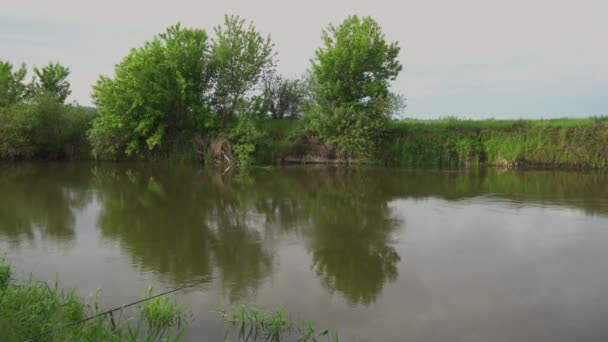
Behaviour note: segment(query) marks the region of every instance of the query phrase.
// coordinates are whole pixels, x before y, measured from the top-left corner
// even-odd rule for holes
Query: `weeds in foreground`
[[[150,342],[165,341],[179,341],[184,331],[183,327],[188,320],[189,316],[182,307],[165,297],[158,297],[144,303],[141,312],[141,319],[135,322],[129,319],[122,321],[123,311],[108,315],[102,315],[83,322],[87,318],[101,313],[97,304],[87,304],[72,291],[66,292],[60,289],[57,280],[52,287],[45,282],[41,282],[30,279],[20,282],[11,282],[11,266],[4,259],[0,259],[0,335],[3,341],[22,341],[34,337],[36,341],[146,341]],[[152,295],[151,289],[148,295]]]
[[[96,341],[145,342],[180,341],[191,318],[191,314],[178,304],[166,297],[158,297],[145,301],[139,310],[140,316],[125,314],[125,309],[102,315],[97,303],[87,304],[71,290],[67,292],[61,289],[57,280],[52,286],[45,282],[34,281],[30,278],[24,281],[14,282],[11,278],[11,265],[0,257],[0,336],[3,341]],[[310,323],[303,324],[291,320],[282,308],[274,312],[270,312],[257,308],[243,306],[221,313],[232,328],[239,328],[239,338],[245,341],[282,341],[286,340],[309,341],[338,341],[338,335],[327,330],[319,331]],[[145,298],[153,297],[153,289],[150,289]]]
[[[8,284],[10,280],[11,272],[11,268],[10,264],[6,263],[4,258],[0,258],[0,289],[1,289],[5,288]]]
[[[321,338],[327,338],[327,341],[338,341],[338,334],[334,332],[330,334],[329,330],[318,331],[311,323],[303,324],[290,320],[282,307],[274,312],[269,312],[259,308],[242,305],[239,307],[235,308],[230,311],[221,311],[224,320],[229,323],[232,328],[238,330],[239,338],[245,341],[281,341],[287,338],[296,339],[303,342],[308,341],[320,341]]]

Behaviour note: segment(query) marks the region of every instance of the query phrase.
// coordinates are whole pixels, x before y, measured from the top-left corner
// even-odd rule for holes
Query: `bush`
[[[30,158],[55,159],[81,157],[85,156],[88,150],[88,145],[85,134],[90,124],[92,117],[84,108],[74,105],[65,105],[57,101],[56,97],[49,95],[40,95],[27,102],[22,102],[0,109],[0,159],[21,159]]]
[[[314,111],[309,112],[305,119],[305,129],[319,138],[327,144],[332,145],[337,147],[341,157],[346,158],[350,157],[361,158],[370,158],[377,147],[379,142],[385,135],[387,119],[381,115],[372,116],[363,109],[356,106],[346,106],[344,107],[339,107],[328,113],[320,114],[320,108]]]
[[[230,138],[233,143],[233,149],[238,161],[240,165],[245,166],[251,165],[254,160],[253,155],[257,148],[262,142],[266,136],[260,129],[251,115],[247,114],[242,114],[238,117],[237,125],[231,130]]]

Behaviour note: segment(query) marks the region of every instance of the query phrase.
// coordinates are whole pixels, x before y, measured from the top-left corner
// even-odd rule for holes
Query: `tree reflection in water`
[[[341,167],[302,167],[256,168],[239,173],[205,170],[196,165],[82,163],[40,164],[0,164],[0,238],[16,245],[39,237],[61,242],[72,241],[78,232],[75,221],[89,203],[98,208],[97,227],[103,238],[118,242],[123,251],[142,269],[155,271],[176,284],[217,279],[227,297],[234,302],[251,295],[276,271],[276,254],[282,236],[292,237],[310,253],[312,269],[327,289],[340,294],[350,303],[367,305],[375,301],[387,282],[397,280],[400,257],[392,244],[395,234],[405,223],[396,221],[390,207],[391,200],[436,197],[454,201],[480,196],[504,199],[516,206],[530,202],[579,208],[591,215],[606,215],[606,186],[608,176],[604,173],[577,173],[546,171],[523,172],[501,171],[452,172],[421,170],[411,171],[381,168]]]

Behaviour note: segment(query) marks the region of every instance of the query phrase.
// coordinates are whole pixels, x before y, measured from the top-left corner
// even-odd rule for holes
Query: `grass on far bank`
[[[608,168],[608,117],[571,118],[536,120],[459,120],[451,118],[439,120],[406,120],[392,121],[389,125],[388,136],[381,160],[390,165],[423,166],[476,166],[483,165],[517,167],[554,168]]]
[[[608,115],[598,117],[542,119],[530,120],[498,120],[494,119],[478,120],[468,120],[453,118],[430,120],[411,119],[391,120],[388,124],[384,140],[376,153],[365,162],[396,166],[429,167],[475,167],[483,165],[507,167],[558,168],[608,168]],[[256,151],[255,160],[257,164],[271,164],[279,162],[285,154],[307,155],[307,146],[299,146],[298,136],[302,134],[299,120],[267,120],[262,123],[262,130],[267,132],[267,142]]]

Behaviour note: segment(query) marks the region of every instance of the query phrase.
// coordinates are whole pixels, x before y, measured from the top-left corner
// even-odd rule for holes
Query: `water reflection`
[[[70,242],[74,237],[74,226],[76,211],[84,207],[92,198],[91,193],[87,191],[90,175],[87,169],[82,169],[79,165],[73,164],[62,165],[56,164],[48,164],[43,166],[35,164],[16,164],[12,165],[0,165],[0,235],[15,244],[25,241],[32,241],[37,234],[62,242]]]
[[[315,271],[320,276],[327,288],[342,293],[348,301],[354,304],[369,304],[373,302],[387,281],[394,281],[397,277],[397,264],[400,258],[391,243],[391,235],[396,228],[404,225],[391,218],[388,201],[378,178],[368,178],[369,174],[356,169],[326,169],[322,171],[309,172],[294,179],[305,179],[302,189],[311,189],[307,192],[299,192],[308,198],[302,200],[303,206],[300,216],[306,216],[311,228],[306,233],[309,238],[309,246]]]
[[[273,240],[282,235],[296,231],[305,236],[312,256],[312,266],[329,290],[341,292],[350,302],[370,304],[380,292],[385,282],[397,278],[396,265],[400,258],[390,245],[390,233],[398,226],[391,218],[386,201],[373,182],[366,181],[364,173],[340,169],[329,169],[312,171],[293,169],[278,180],[276,171],[258,170],[248,174],[205,173],[191,168],[122,168],[111,166],[95,168],[95,184],[101,206],[98,224],[103,237],[119,242],[142,267],[166,274],[179,283],[219,277],[230,300],[236,301],[255,292],[256,287],[273,272]]]
[[[238,205],[238,198],[225,191],[214,182],[202,176],[197,170],[190,168],[172,168],[170,177],[165,173],[168,169],[159,168],[151,169],[144,168],[98,167],[95,171],[95,184],[101,205],[98,224],[102,237],[120,242],[141,267],[163,273],[177,283],[204,281],[213,277],[216,268],[230,299],[237,300],[255,288],[257,284],[271,273],[271,256],[262,246],[262,237],[256,230],[248,228],[246,212]]]
[[[172,166],[152,164],[17,164],[0,166],[0,238],[17,245],[40,237],[62,242],[73,240],[78,232],[75,222],[87,204],[94,204],[97,209],[97,231],[103,240],[117,243],[125,255],[144,271],[151,271],[176,284],[217,280],[225,296],[234,303],[251,296],[276,272],[278,246],[294,240],[308,252],[310,259],[305,261],[327,290],[338,294],[351,304],[369,305],[377,300],[386,285],[399,277],[398,266],[402,257],[395,248],[397,231],[407,232],[407,217],[395,214],[389,205],[394,200],[411,198],[420,199],[432,197],[455,201],[481,196],[499,199],[514,207],[534,205],[574,207],[590,215],[606,215],[608,211],[608,176],[602,173],[488,171],[484,172],[409,171],[392,169],[321,167],[260,168],[238,174],[205,170],[193,165]]]

